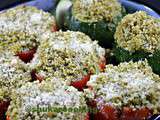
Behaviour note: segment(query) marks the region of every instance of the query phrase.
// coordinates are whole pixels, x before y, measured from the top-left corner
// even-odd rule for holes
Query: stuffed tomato
[[[25,64],[18,58],[14,56],[8,52],[9,53],[3,54],[1,52],[0,59],[0,119],[3,120],[4,120],[5,114],[9,105],[10,101],[10,99],[12,91],[13,90],[19,87],[27,82],[29,82],[31,79],[30,71],[29,73],[25,67]]]
[[[160,86],[159,88],[160,82],[160,77],[157,75],[153,73],[151,68],[148,64],[147,61],[140,61],[138,62],[121,63],[119,66],[107,65],[104,73],[99,73],[101,74],[91,76],[90,82],[89,80],[87,84],[88,85],[92,87],[92,89],[86,89],[85,92],[89,100],[88,104],[92,107],[96,107],[98,111],[96,114],[92,114],[93,119],[96,120],[100,120],[98,119],[105,120],[145,120],[147,119],[154,114],[159,114],[160,112],[160,105],[159,107],[160,101],[160,92],[159,94]]]
[[[85,101],[84,94],[76,89],[74,87],[65,85],[65,84],[62,80],[55,78],[50,78],[50,80],[48,81],[43,81],[40,83],[36,81],[31,83],[28,83],[24,85],[20,88],[16,89],[12,95],[12,101],[7,112],[7,115],[10,120],[24,120],[22,119],[29,120],[29,119],[38,120],[44,119],[51,120],[88,120],[87,111],[87,106]]]
[[[105,50],[98,45],[96,41],[93,42],[89,37],[82,33],[69,31],[65,32],[59,31],[61,32],[56,32],[53,34],[49,34],[48,36],[48,40],[42,42],[38,49],[34,59],[33,59],[31,64],[30,67],[35,70],[37,75],[42,76],[45,78],[53,76],[54,77],[58,77],[62,78],[66,81],[68,81],[68,84],[74,86],[80,90],[84,87],[86,87],[86,84],[89,79],[91,74],[97,73],[104,70],[105,62]]]
[[[8,52],[8,51],[13,53],[13,55],[19,56],[20,59],[26,63],[31,61],[34,56],[34,52],[35,53],[37,48],[42,40],[46,40],[44,36],[49,32],[55,32],[57,28],[56,27],[56,23],[54,17],[50,14],[41,10],[39,10],[33,7],[25,6],[17,6],[19,7],[12,8],[8,10],[4,11],[0,14],[0,30],[1,28],[0,35],[0,51],[3,52]]]
[[[111,47],[113,42],[113,37],[115,30],[116,26],[123,16],[125,12],[124,8],[123,8],[117,0],[73,0],[72,2],[68,0],[61,0],[59,4],[56,11],[56,17],[59,24],[62,24],[64,21],[64,25],[67,29],[75,31],[80,31],[85,33],[90,36],[93,40],[98,40],[100,45],[101,45],[104,47]],[[69,9],[70,7],[72,8],[71,9]],[[72,5],[72,7],[71,7],[71,3]],[[64,19],[63,21],[61,20]]]

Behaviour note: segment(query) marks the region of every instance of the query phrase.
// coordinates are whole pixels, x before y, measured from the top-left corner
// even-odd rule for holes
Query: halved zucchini
[[[81,0],[82,1],[77,0],[73,0],[72,2],[69,0],[61,0],[57,7],[56,13],[56,17],[61,29],[63,25],[64,27],[68,29],[74,31],[80,31],[88,35],[94,40],[98,40],[100,45],[104,47],[111,47],[114,40],[113,36],[117,25],[118,23],[124,15],[125,11],[123,7],[115,0],[110,0],[112,1],[107,0],[99,1],[97,2],[93,0],[90,0],[94,3],[89,3],[90,4],[87,6],[89,7],[85,6],[83,7],[88,9],[85,11],[89,11],[85,13],[84,13],[83,8],[81,5],[78,6],[77,4],[79,4],[83,3],[88,4],[88,3],[85,3],[87,1]],[[99,11],[95,12],[101,7],[97,5],[101,5],[104,9],[102,9]],[[80,17],[79,16],[82,12],[83,13],[86,15]],[[91,11],[90,8],[93,9],[95,8],[95,10]],[[101,10],[102,10],[102,14],[102,15],[98,13],[101,13]],[[90,14],[94,14],[92,15],[94,16],[90,15]],[[106,5],[107,3],[108,5],[108,6]],[[93,15],[95,14],[97,14],[97,15]],[[77,11],[78,9],[78,13]]]
[[[148,15],[147,14],[147,13],[141,11],[133,14],[130,14],[124,17],[119,25],[118,26],[115,35],[116,44],[114,48],[113,49],[113,53],[117,61],[118,62],[131,61],[129,60],[136,61],[146,59],[148,60],[148,62],[152,68],[155,73],[160,74],[160,44],[159,46],[160,40],[160,21]]]

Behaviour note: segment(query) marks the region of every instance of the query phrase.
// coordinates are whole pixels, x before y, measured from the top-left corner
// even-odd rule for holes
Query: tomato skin
[[[58,28],[56,24],[53,24],[51,28],[51,32],[55,32],[58,31]]]
[[[37,80],[41,83],[44,79],[44,77],[42,75],[38,74],[37,74],[36,70],[32,70],[31,74],[32,80],[33,81]]]
[[[106,64],[104,63],[100,63],[99,65],[100,71],[102,71],[103,72],[105,68]]]
[[[99,117],[101,114],[101,119],[104,120],[118,120],[118,113],[117,109],[110,105],[104,105],[103,107],[102,105],[102,109],[101,107],[98,114],[98,117],[96,116],[98,119],[95,120],[99,120]]]
[[[85,86],[86,88],[86,85],[90,78],[90,74],[87,75],[82,78],[82,79],[77,81],[71,82],[71,86],[75,87],[76,88],[81,91],[82,91]]]
[[[70,85],[76,88],[81,91],[82,91],[84,87],[89,87],[87,88],[93,89],[92,86],[86,86],[86,85],[90,78],[91,74],[93,74],[93,73],[91,70],[88,75],[86,75],[80,80],[72,82],[71,83]],[[104,71],[106,65],[106,61],[104,57],[102,60],[101,58],[99,65],[99,69],[100,71]],[[86,68],[88,65],[85,65]]]
[[[0,101],[0,120],[2,119],[3,120],[5,116],[5,114],[10,104],[10,101]]]
[[[131,108],[125,107],[124,107],[122,111],[121,118],[121,120],[135,120],[136,111]]]
[[[34,47],[33,49],[19,52],[15,55],[18,56],[23,62],[27,63],[29,62],[33,59],[35,52],[36,54],[36,50]]]
[[[122,111],[121,120],[145,120],[151,116],[152,112],[152,111],[147,108],[143,108],[134,110],[132,108],[124,107]]]
[[[87,113],[85,119],[83,120],[90,120],[89,113]]]
[[[99,65],[99,68],[101,72],[105,72],[104,71],[106,67],[106,65],[107,63],[105,58],[101,58]]]
[[[153,115],[153,111],[150,109],[146,107],[143,107],[139,109],[135,109],[128,107],[123,107],[122,109],[118,108],[115,107],[109,104],[100,103],[100,105],[98,100],[99,99],[91,99],[93,100],[88,100],[87,103],[88,107],[95,109],[97,109],[96,113],[90,113],[90,119],[93,120],[148,120],[148,118],[149,118]]]
[[[6,119],[7,120],[11,120],[9,116],[7,114]]]
[[[148,118],[152,115],[152,111],[150,109],[146,108],[142,108],[136,111],[136,119],[139,120],[144,120]]]
[[[98,101],[94,100],[88,100],[87,105],[91,108],[96,110],[96,113],[91,113],[90,111],[90,119],[93,120],[120,120],[118,119],[119,117],[119,113],[117,109],[110,105],[103,105],[103,104],[98,106]]]

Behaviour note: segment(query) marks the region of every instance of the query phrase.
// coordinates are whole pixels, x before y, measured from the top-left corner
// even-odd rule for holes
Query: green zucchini
[[[63,28],[64,24],[64,22],[66,14],[68,14],[70,7],[71,9],[72,3],[70,0],[61,0],[58,4],[56,8],[55,14],[56,18],[57,24],[59,27],[59,28]]]
[[[152,68],[153,72],[160,75],[160,50],[155,51],[153,54],[142,51],[136,51],[132,53],[128,51],[123,49],[123,48],[118,47],[114,47],[113,52],[115,59],[116,57],[116,61],[117,63],[124,62],[134,61],[135,62],[140,60],[144,60],[147,59],[149,64]]]
[[[154,72],[160,75],[160,45],[159,47],[160,39],[160,21],[148,15],[144,12],[140,11],[133,14],[130,14],[124,17],[117,27],[115,34],[115,41],[116,43],[114,47],[113,48],[113,55],[118,63],[127,61],[127,62],[132,60],[133,61],[137,61],[147,59],[150,66],[152,67],[153,71]]]
[[[100,45],[107,48],[112,46],[114,40],[113,36],[117,25],[120,20],[121,20],[124,15],[125,11],[123,7],[121,5],[119,9],[121,10],[119,15],[115,16],[114,17],[113,21],[108,21],[104,18],[103,18],[99,20],[86,20],[80,19],[75,17],[74,6],[76,0],[75,0],[71,2],[70,0],[62,0],[57,7],[57,12],[58,14],[56,16],[58,22],[61,28],[63,27],[61,26],[66,26],[64,27],[66,28],[73,31],[80,31],[88,35],[94,40],[98,40]],[[67,1],[69,6],[71,7],[66,7],[66,3]],[[63,12],[63,16],[62,15],[62,10]],[[108,1],[109,3],[109,0],[105,0]],[[116,0],[111,0],[114,1]],[[67,10],[65,9],[67,8]],[[63,23],[63,25],[61,24]],[[71,4],[72,3],[72,6]],[[63,8],[64,7],[66,8]],[[64,19],[63,17],[64,16]],[[63,19],[63,22],[62,21]]]

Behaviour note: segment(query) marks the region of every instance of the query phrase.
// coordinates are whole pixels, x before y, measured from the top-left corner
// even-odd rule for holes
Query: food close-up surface
[[[152,1],[156,4],[149,4],[148,0],[146,2],[139,0],[114,0],[32,0],[28,1],[24,0],[20,1],[16,0],[10,1],[7,0],[0,2],[0,11],[0,120],[160,120],[160,20],[159,9],[157,6],[160,2]]]

